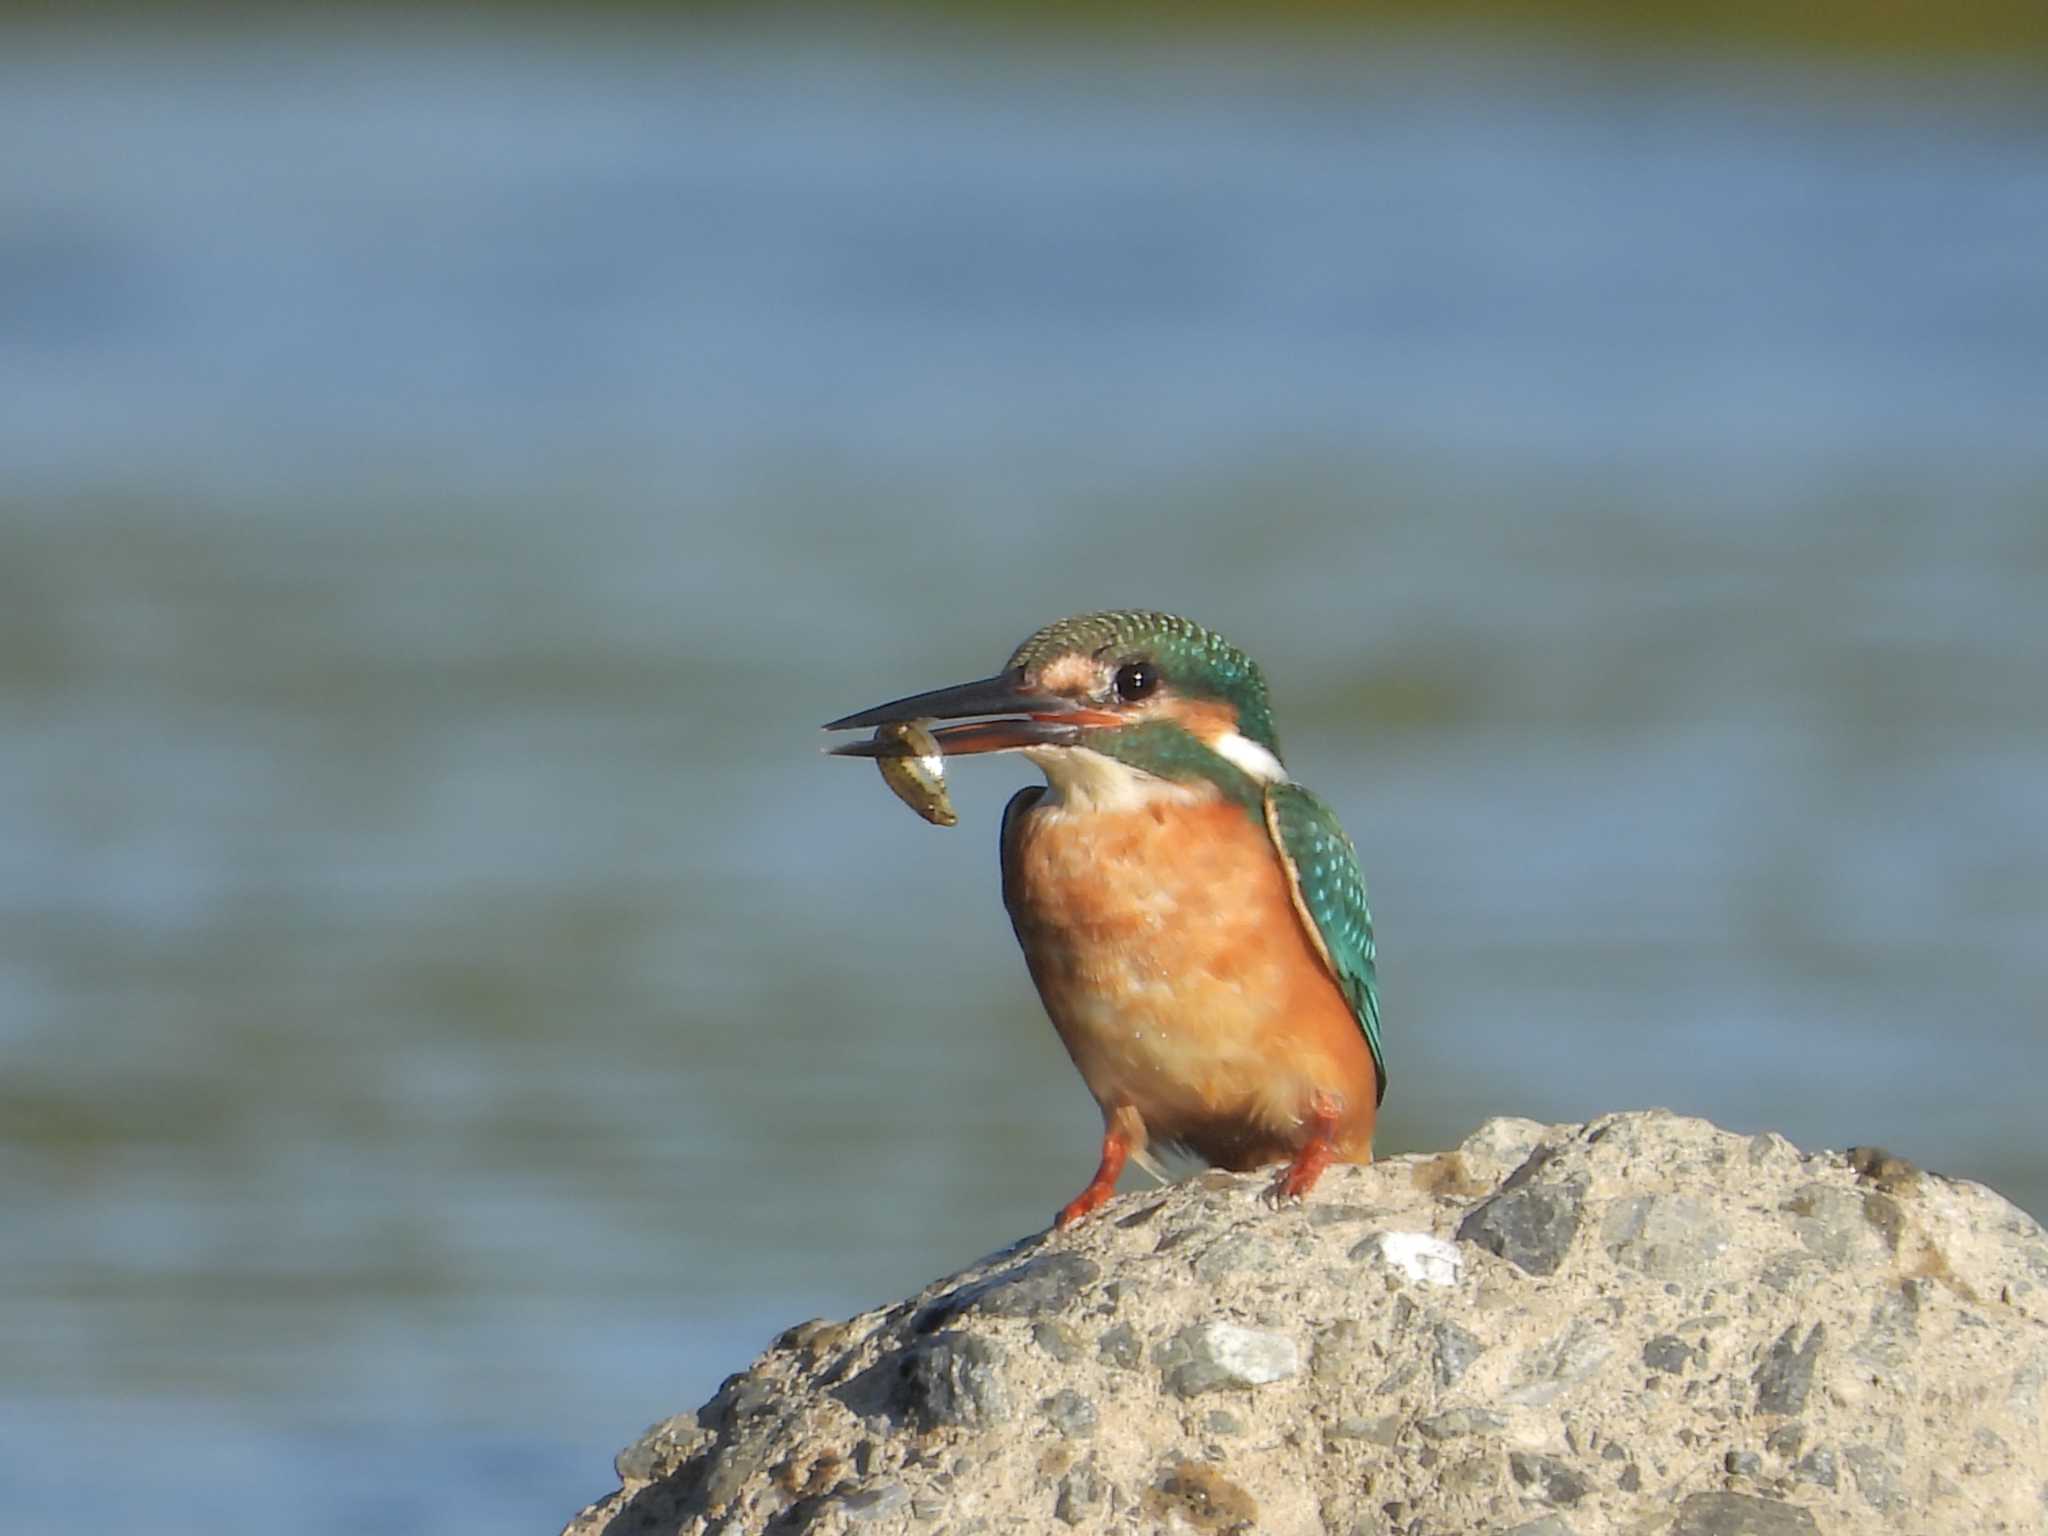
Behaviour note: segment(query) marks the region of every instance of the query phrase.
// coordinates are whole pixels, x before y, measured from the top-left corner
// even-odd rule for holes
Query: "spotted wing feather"
[[[1296,908],[1345,995],[1373,1054],[1381,1101],[1387,1085],[1376,990],[1375,947],[1365,883],[1354,847],[1333,813],[1311,793],[1290,781],[1269,785],[1264,798],[1267,825],[1289,874]]]

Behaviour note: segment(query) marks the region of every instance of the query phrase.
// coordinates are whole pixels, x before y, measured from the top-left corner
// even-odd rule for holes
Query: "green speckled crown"
[[[1109,652],[1118,663],[1145,658],[1158,666],[1167,684],[1184,696],[1217,698],[1234,706],[1239,732],[1280,755],[1262,674],[1255,661],[1218,635],[1186,619],[1156,611],[1118,610],[1070,617],[1045,626],[1019,646],[1009,660],[1008,667],[1030,669],[1057,656],[1077,652],[1093,655]]]

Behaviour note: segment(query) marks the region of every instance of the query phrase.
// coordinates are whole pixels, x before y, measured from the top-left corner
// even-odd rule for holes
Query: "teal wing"
[[[1381,1043],[1375,967],[1375,947],[1365,883],[1354,847],[1333,813],[1316,796],[1289,781],[1268,786],[1265,796],[1265,819],[1291,881],[1296,906],[1346,997],[1373,1054],[1380,1100],[1384,1100],[1387,1074]]]

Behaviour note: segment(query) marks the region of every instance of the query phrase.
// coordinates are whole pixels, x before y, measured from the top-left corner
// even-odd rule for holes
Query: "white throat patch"
[[[1045,773],[1051,792],[1039,805],[1048,810],[1064,809],[1082,813],[1130,811],[1158,801],[1196,802],[1216,793],[1207,785],[1176,783],[1085,747],[1022,748],[1023,754]]]

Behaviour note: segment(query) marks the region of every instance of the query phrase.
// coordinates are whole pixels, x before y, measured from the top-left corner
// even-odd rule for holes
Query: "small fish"
[[[940,746],[922,721],[888,723],[876,729],[873,740],[879,748],[875,758],[884,781],[895,794],[928,822],[949,828],[959,821],[946,788],[944,758]]]

